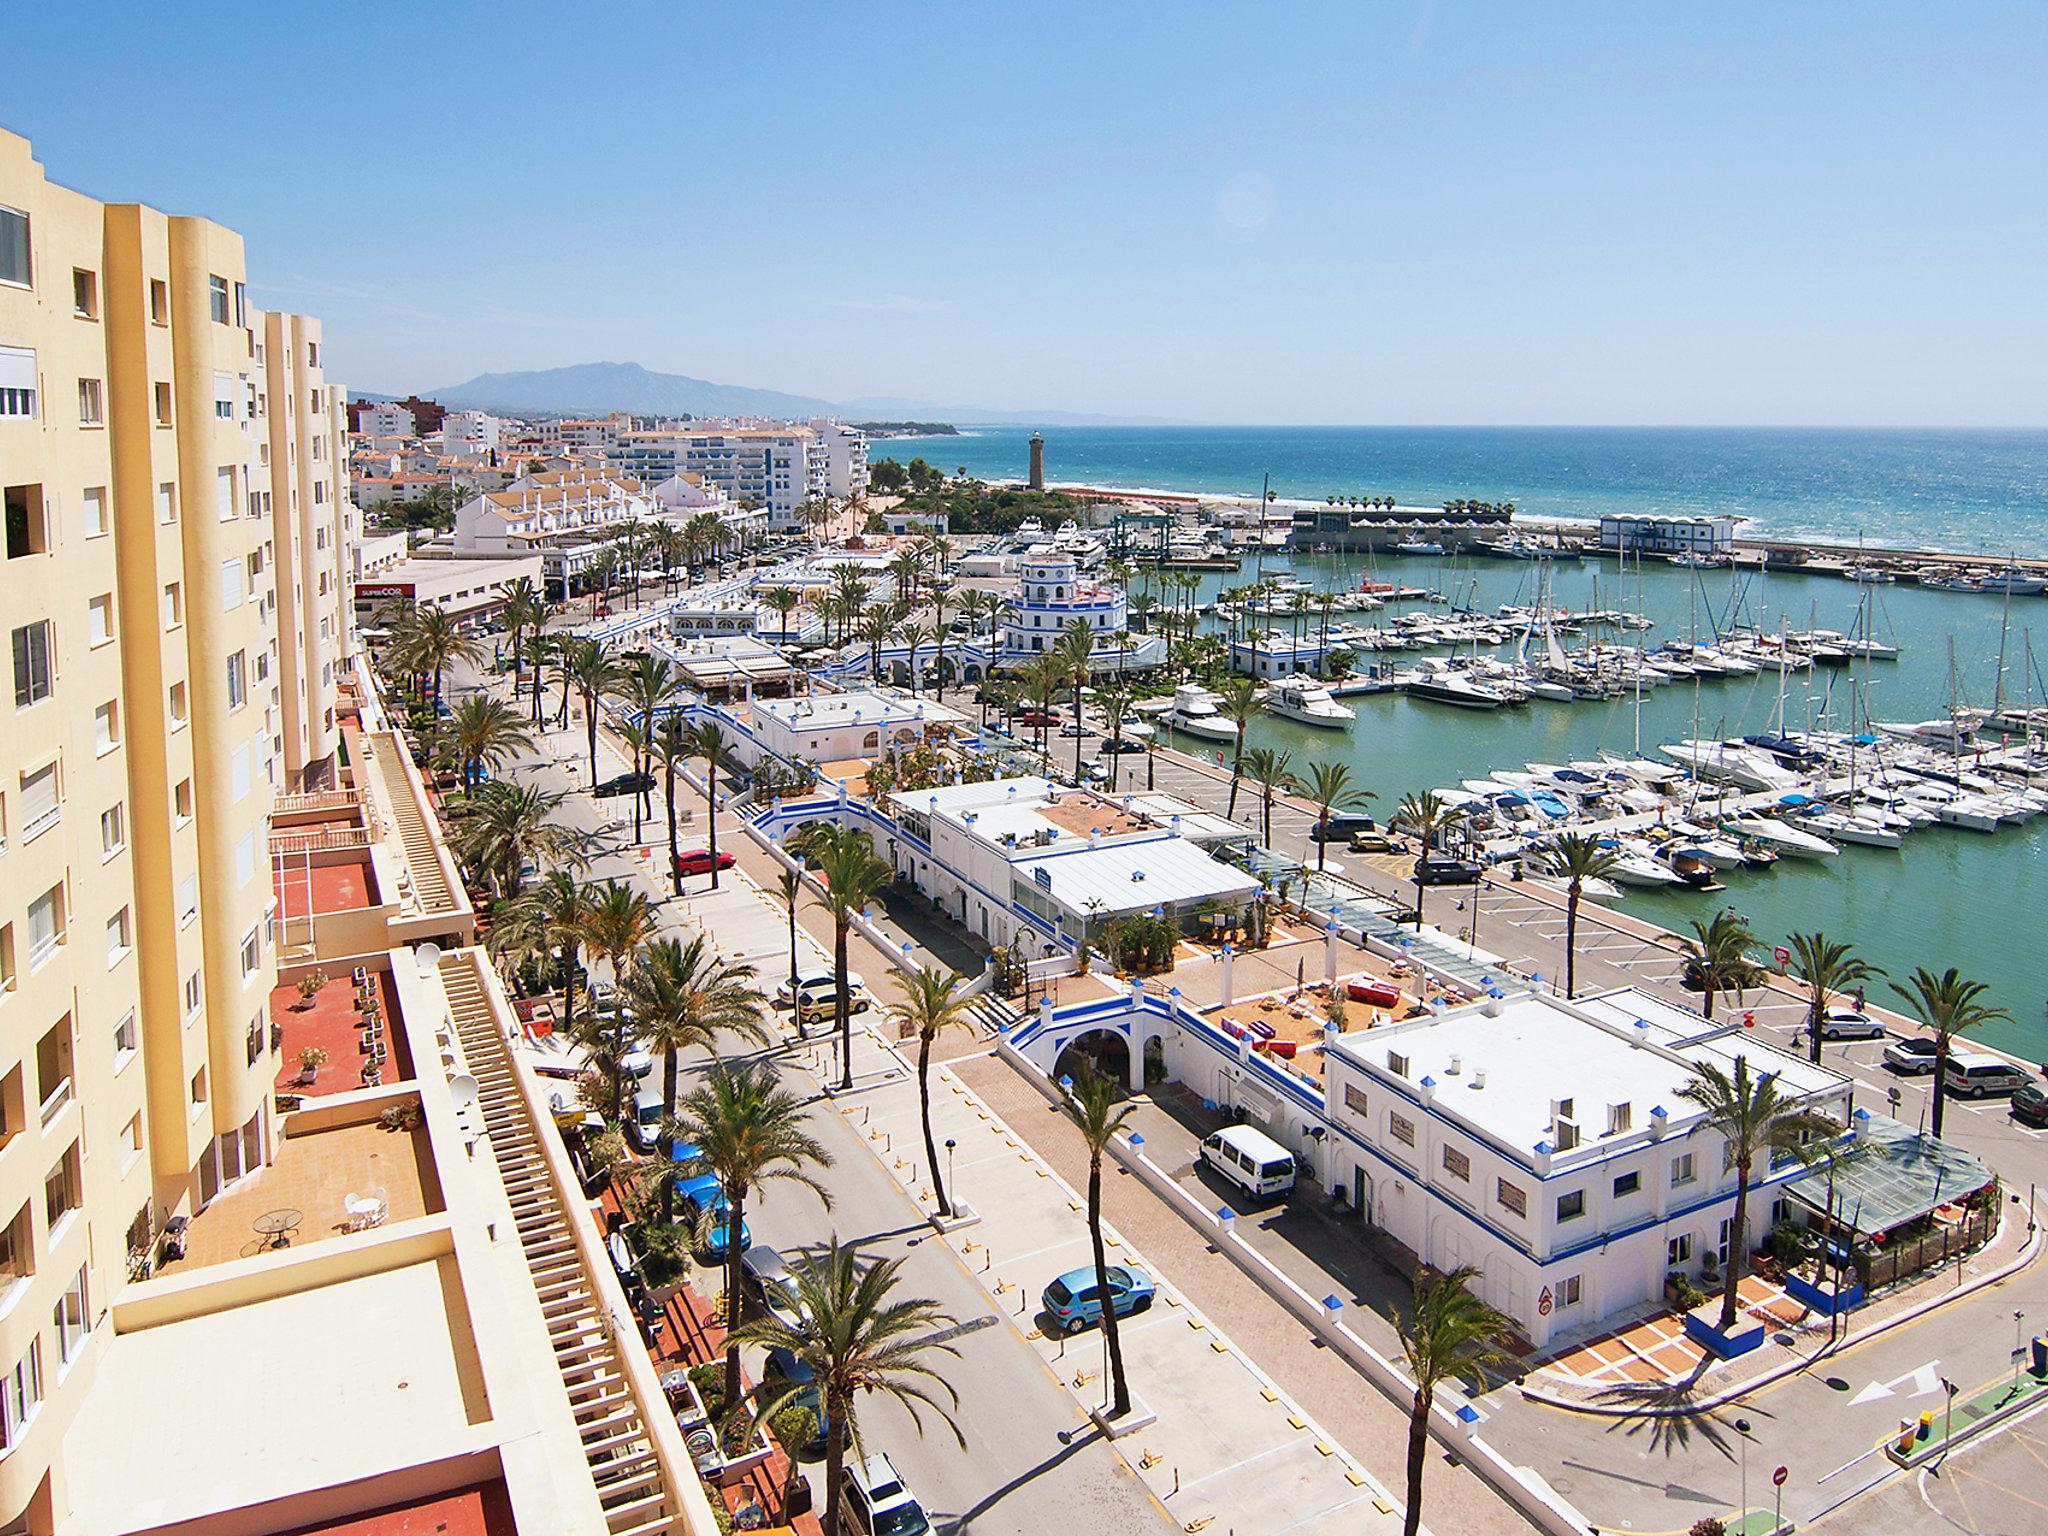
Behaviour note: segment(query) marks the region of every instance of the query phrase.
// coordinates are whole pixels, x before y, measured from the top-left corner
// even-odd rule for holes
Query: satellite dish
[[[475,1077],[467,1073],[458,1073],[448,1079],[448,1087],[455,1108],[459,1111],[474,1105],[479,1098],[479,1085]]]
[[[423,942],[415,947],[413,954],[421,974],[431,974],[436,968],[442,958],[443,952],[439,946],[431,942]]]

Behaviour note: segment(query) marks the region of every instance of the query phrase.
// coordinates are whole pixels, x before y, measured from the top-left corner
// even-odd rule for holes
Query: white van
[[[663,1090],[658,1086],[641,1086],[635,1091],[629,1106],[629,1117],[624,1128],[627,1138],[637,1150],[644,1154],[653,1151],[659,1139],[664,1103]]]
[[[2002,1058],[1982,1053],[1959,1051],[1948,1056],[1943,1077],[1944,1086],[1951,1094],[1972,1098],[2014,1092],[2027,1082],[2027,1074]]]
[[[1294,1188],[1296,1168],[1294,1156],[1268,1136],[1248,1125],[1233,1125],[1211,1135],[1202,1144],[1197,1159],[1254,1199],[1285,1195]]]

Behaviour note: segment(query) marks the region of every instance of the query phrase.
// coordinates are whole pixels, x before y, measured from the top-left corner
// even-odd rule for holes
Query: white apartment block
[[[800,510],[806,502],[830,496],[828,456],[812,428],[796,426],[705,428],[685,434],[683,459],[679,467],[719,487],[736,502],[750,501],[768,511],[770,528],[783,532],[802,527]]]
[[[502,490],[479,494],[462,503],[456,513],[453,547],[460,555],[541,555],[550,585],[564,591],[596,563],[607,539],[624,525],[654,517],[658,506],[635,479],[615,477],[605,471],[585,469],[522,476]]]
[[[412,438],[418,436],[416,421],[410,408],[398,403],[379,403],[359,413],[359,435],[374,441]]]
[[[865,494],[869,481],[867,445],[864,433],[842,423],[820,418],[809,423],[825,456],[827,493],[836,500],[851,500]]]
[[[540,422],[538,430],[539,441],[545,445],[566,450],[602,453],[608,453],[617,447],[622,432],[630,426],[630,417],[613,416],[599,419],[553,419]]]
[[[495,416],[480,410],[450,411],[444,419],[441,431],[443,451],[449,455],[475,457],[489,453],[499,446],[502,424]]]

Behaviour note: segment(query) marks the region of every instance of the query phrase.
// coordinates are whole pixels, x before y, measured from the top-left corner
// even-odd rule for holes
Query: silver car
[[[742,1269],[764,1309],[781,1323],[793,1329],[808,1328],[810,1315],[798,1292],[796,1283],[783,1256],[776,1249],[764,1244],[755,1244],[742,1253]]]

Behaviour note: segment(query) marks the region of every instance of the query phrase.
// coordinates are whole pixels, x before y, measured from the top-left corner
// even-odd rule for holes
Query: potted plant
[[[308,1045],[300,1050],[297,1055],[297,1060],[300,1071],[299,1083],[309,1085],[314,1082],[320,1068],[326,1065],[330,1059],[330,1054],[325,1048],[315,1045]]]
[[[328,979],[323,971],[316,968],[300,978],[296,984],[296,988],[300,1001],[295,1007],[295,1011],[303,1011],[312,1007],[315,999],[327,983]]]
[[[379,1113],[379,1123],[386,1130],[397,1132],[408,1132],[418,1127],[423,1119],[418,1101],[409,1099],[386,1107]]]

